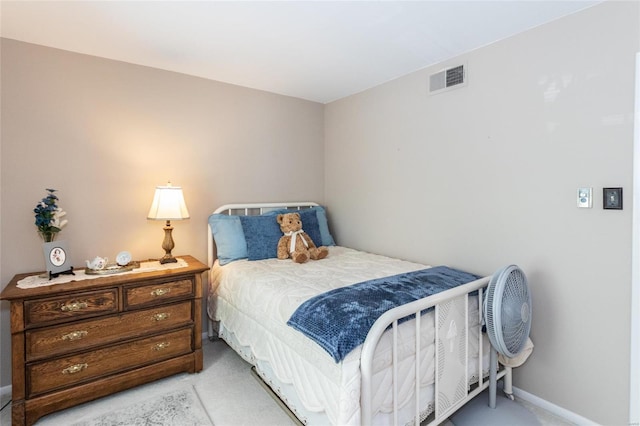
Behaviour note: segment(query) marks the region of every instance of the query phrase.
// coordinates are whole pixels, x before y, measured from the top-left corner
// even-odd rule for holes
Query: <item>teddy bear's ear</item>
[[[277,221],[279,224],[283,224],[282,223],[284,216],[283,214],[278,214],[277,217]]]
[[[298,213],[293,213],[294,217],[296,217],[299,221],[300,219],[300,214]]]

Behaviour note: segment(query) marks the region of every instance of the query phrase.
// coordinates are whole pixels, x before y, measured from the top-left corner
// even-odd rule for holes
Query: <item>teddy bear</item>
[[[290,257],[295,263],[303,263],[310,259],[317,260],[325,258],[328,254],[328,250],[325,246],[317,247],[307,233],[302,230],[302,222],[299,213],[286,213],[277,215],[277,220],[281,230],[284,234],[279,241],[277,251],[277,259],[286,259]]]

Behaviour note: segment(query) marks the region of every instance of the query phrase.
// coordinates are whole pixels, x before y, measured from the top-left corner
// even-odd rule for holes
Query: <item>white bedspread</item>
[[[425,268],[425,265],[403,261],[341,247],[329,247],[330,253],[326,259],[297,264],[289,260],[236,261],[221,267],[216,263],[211,271],[211,284],[208,308],[210,317],[223,324],[223,333],[232,333],[237,343],[250,348],[250,353],[244,355],[249,362],[263,361],[268,363],[279,381],[293,385],[305,409],[312,412],[324,412],[332,424],[360,424],[360,380],[359,361],[361,347],[356,348],[341,363],[336,363],[323,348],[285,324],[292,314],[305,300],[329,290],[372,279]],[[383,340],[377,352],[375,365],[378,394],[374,398],[374,403],[380,413],[391,411],[390,339]],[[414,341],[413,330],[407,322],[399,327],[401,346],[400,374],[407,380],[400,387],[400,398],[403,406],[412,404]],[[433,384],[433,327],[424,327],[422,340],[424,348],[421,352],[423,363],[422,386]],[[468,336],[473,350],[477,353],[477,334]],[[477,369],[471,366],[470,375],[477,375]],[[422,322],[433,323],[432,318]],[[475,320],[477,315],[470,315]]]

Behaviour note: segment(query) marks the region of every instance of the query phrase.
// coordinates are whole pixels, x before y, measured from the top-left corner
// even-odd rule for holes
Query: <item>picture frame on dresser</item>
[[[55,278],[61,274],[69,274],[74,275],[71,257],[68,250],[66,241],[55,241],[43,243],[43,250],[47,272],[49,279]]]

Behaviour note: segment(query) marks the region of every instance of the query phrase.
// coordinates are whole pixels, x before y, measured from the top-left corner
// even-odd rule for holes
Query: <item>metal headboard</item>
[[[216,209],[212,214],[220,214],[246,216],[260,215],[274,210],[285,209],[295,209],[299,210],[320,205],[318,203],[305,201],[306,202],[289,202],[267,203],[262,203],[230,204],[224,205]],[[207,227],[208,237],[208,266],[211,267],[215,261],[214,242],[211,227],[208,223]]]

